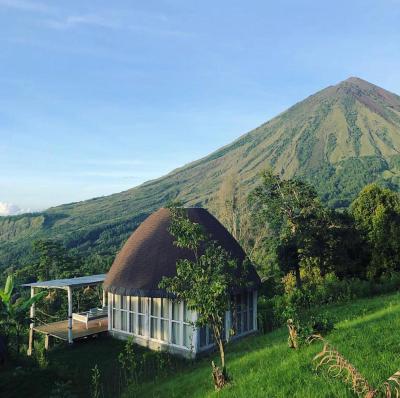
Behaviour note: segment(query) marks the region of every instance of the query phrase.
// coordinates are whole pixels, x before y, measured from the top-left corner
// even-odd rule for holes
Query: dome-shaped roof
[[[169,231],[171,219],[171,211],[165,208],[161,208],[146,219],[132,234],[116,257],[104,283],[104,289],[115,294],[160,297],[166,296],[166,292],[158,287],[163,276],[171,277],[176,275],[176,263],[179,258],[193,258],[192,253],[187,250],[176,247],[173,242],[173,237]],[[206,233],[210,235],[211,239],[217,241],[235,259],[240,263],[245,259],[245,254],[242,248],[218,220],[211,215],[207,210],[200,208],[189,208],[186,213],[191,221],[202,225]],[[255,269],[251,266],[248,279],[258,285],[260,281]]]

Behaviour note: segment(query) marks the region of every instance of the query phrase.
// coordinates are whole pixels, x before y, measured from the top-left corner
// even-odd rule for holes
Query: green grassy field
[[[283,328],[270,333],[246,338],[228,347],[227,359],[228,369],[233,379],[232,383],[223,391],[216,393],[213,388],[210,369],[210,362],[215,356],[207,357],[193,363],[189,362],[176,365],[180,371],[172,372],[169,376],[153,377],[150,382],[137,386],[133,386],[124,393],[123,398],[134,397],[236,397],[252,398],[257,397],[350,397],[354,396],[347,386],[339,381],[328,378],[324,372],[314,370],[312,358],[322,347],[321,342],[297,351],[290,350],[287,345],[287,330]],[[346,304],[329,306],[322,309],[337,320],[336,329],[328,335],[327,339],[358,368],[371,384],[378,385],[400,368],[400,293],[396,293],[368,299],[357,300]],[[0,396],[10,398],[28,396],[32,398],[60,396],[54,390],[57,381],[70,382],[68,389],[76,397],[90,397],[90,384],[91,370],[97,363],[102,373],[102,386],[104,397],[116,397],[120,395],[118,354],[123,350],[124,342],[107,337],[103,337],[75,344],[71,347],[61,346],[52,349],[48,356],[49,366],[45,369],[10,368],[0,369]]]
[[[147,383],[126,393],[125,398],[132,396],[145,397],[207,397],[211,396],[226,397],[341,397],[353,397],[353,393],[341,381],[328,378],[324,372],[314,370],[312,358],[322,347],[321,342],[297,351],[290,350],[287,345],[287,330],[283,328],[265,335],[251,337],[231,346],[227,355],[228,369],[233,378],[232,384],[219,393],[214,392],[210,372],[210,358],[205,358],[192,367],[171,377],[165,378],[154,383]],[[327,339],[358,368],[361,373],[374,385],[378,385],[400,368],[400,337],[398,331],[400,327],[400,293],[369,299],[358,300],[351,303],[327,307],[326,310],[337,319],[336,329],[328,335]]]
[[[76,343],[69,347],[64,344],[58,346],[49,351],[47,359],[49,363],[46,369],[32,368],[23,363],[17,368],[10,366],[5,369],[0,369],[0,397],[15,398],[29,397],[33,398],[56,397],[60,396],[56,391],[56,383],[68,383],[66,389],[75,397],[90,397],[90,382],[92,369],[97,364],[106,380],[103,390],[105,396],[113,396],[119,388],[117,384],[119,368],[117,358],[119,353],[123,350],[124,342],[110,337],[103,337]]]

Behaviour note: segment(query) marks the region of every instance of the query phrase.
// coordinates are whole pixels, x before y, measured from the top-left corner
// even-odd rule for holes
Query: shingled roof
[[[173,238],[169,231],[169,227],[171,220],[171,211],[165,208],[161,208],[150,216],[134,231],[117,256],[105,280],[104,285],[105,290],[115,294],[154,297],[165,297],[169,295],[158,286],[163,276],[171,277],[176,275],[176,261],[181,258],[192,258],[192,253],[186,250],[178,248],[173,244]],[[227,230],[223,227],[221,223],[206,210],[201,208],[187,208],[187,215],[191,221],[201,224],[211,239],[217,241],[238,263],[242,263],[245,258],[245,254],[242,248]],[[261,282],[255,270],[252,266],[247,276],[252,286],[256,286]]]

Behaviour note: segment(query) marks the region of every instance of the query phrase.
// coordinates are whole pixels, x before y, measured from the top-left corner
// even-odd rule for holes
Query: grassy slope
[[[31,371],[22,365],[19,370],[11,368],[0,370],[0,397],[15,398],[27,397],[34,398],[48,397],[55,385],[55,381],[71,382],[73,393],[80,397],[90,397],[91,370],[97,364],[107,382],[104,385],[103,389],[106,397],[113,396],[110,392],[118,391],[117,383],[119,372],[117,356],[124,348],[124,342],[110,337],[100,337],[102,338],[79,342],[70,347],[63,345],[52,349],[48,355],[49,365],[47,369],[38,369]]]
[[[284,328],[265,335],[252,337],[231,346],[227,357],[229,370],[234,380],[233,384],[218,394],[213,391],[210,375],[210,359],[206,358],[184,372],[160,381],[156,384],[150,383],[143,385],[136,396],[157,397],[240,397],[352,397],[353,395],[346,386],[339,381],[330,379],[322,372],[315,372],[310,359],[322,348],[320,342],[296,352],[287,348],[287,333]],[[328,307],[329,313],[338,319],[337,329],[328,336],[328,340],[358,368],[361,373],[375,386],[400,369],[400,339],[397,332],[400,326],[400,294],[397,293],[372,299],[365,299],[347,304]],[[125,398],[132,395],[127,393]]]
[[[112,256],[146,215],[173,199],[178,199],[189,205],[201,205],[215,210],[211,202],[227,174],[237,173],[244,192],[248,192],[257,180],[259,172],[268,167],[287,178],[294,175],[308,178],[315,185],[323,199],[332,206],[346,207],[364,185],[373,181],[381,181],[396,188],[400,188],[400,97],[359,79],[349,79],[335,86],[329,87],[305,99],[273,119],[206,157],[176,170],[165,176],[124,192],[81,202],[59,206],[37,215],[25,215],[14,217],[0,217],[0,268],[29,262],[27,254],[33,240],[42,237],[64,240],[65,245],[86,254],[93,252]]]
[[[185,370],[168,377],[155,378],[134,391],[141,397],[205,397],[209,396],[234,397],[353,397],[348,388],[338,381],[327,379],[324,374],[313,370],[311,360],[322,344],[316,344],[298,351],[290,350],[287,346],[287,332],[284,328],[268,334],[247,338],[230,346],[227,356],[229,370],[234,379],[233,384],[218,394],[213,391],[210,373],[210,358],[204,358],[192,365],[188,363]],[[337,329],[328,336],[329,341],[337,348],[375,385],[384,380],[400,368],[400,340],[397,332],[400,327],[400,292],[371,299],[358,300],[351,303],[326,307],[327,311],[338,320]],[[56,380],[72,381],[73,390],[80,398],[89,396],[91,370],[97,363],[103,376],[103,389],[105,397],[116,396],[115,392],[119,390],[118,383],[119,368],[117,358],[125,343],[111,338],[104,337],[75,344],[71,347],[60,346],[51,350],[49,356],[49,367],[30,372],[23,368],[16,372],[14,368],[0,370],[0,397],[16,398],[28,396],[32,398],[49,396]],[[128,392],[124,398],[135,396]]]

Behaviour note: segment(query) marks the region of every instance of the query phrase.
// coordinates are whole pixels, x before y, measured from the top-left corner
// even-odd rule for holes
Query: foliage
[[[119,354],[118,359],[121,369],[121,380],[124,385],[130,384],[138,382],[138,375],[140,362],[139,364],[138,359],[136,356],[133,338],[130,337],[127,341],[125,345],[124,350]]]
[[[75,398],[77,397],[72,391],[71,381],[64,382],[62,381],[56,381],[53,388],[50,392],[49,398]]]
[[[400,243],[399,239],[400,233],[400,198],[399,194],[373,184],[364,188],[352,204],[350,209],[355,221],[357,228],[361,231],[370,252],[370,260],[367,273],[368,277],[377,278],[385,272],[396,271],[400,270]]]
[[[94,368],[92,370],[91,384],[92,388],[92,392],[91,394],[92,398],[100,398],[101,394],[101,374],[97,364],[96,364]]]
[[[57,239],[69,250],[83,257],[97,255],[108,260],[113,257],[127,238],[145,217],[171,200],[179,199],[187,205],[199,205],[209,207],[228,175],[234,172],[241,193],[245,196],[251,191],[257,181],[257,176],[267,164],[274,168],[273,172],[287,178],[293,176],[303,179],[314,185],[322,202],[334,208],[346,208],[366,184],[377,182],[394,190],[399,190],[400,183],[399,164],[399,155],[391,155],[398,146],[397,136],[400,128],[399,117],[394,110],[399,106],[399,98],[372,85],[360,89],[354,81],[355,90],[348,89],[348,83],[343,83],[334,90],[328,88],[292,107],[275,118],[206,157],[191,163],[165,176],[132,189],[113,195],[55,207],[42,212],[17,216],[0,218],[0,269],[11,267],[20,268],[31,264],[30,248],[33,241],[40,239]],[[360,94],[361,101],[354,101],[354,90]]]
[[[208,325],[212,330],[214,338],[219,350],[220,354],[222,372],[226,375],[225,364],[225,336],[223,336],[225,312],[230,308],[231,293],[233,288],[245,287],[245,271],[244,264],[237,264],[223,248],[208,238],[201,225],[190,221],[184,208],[171,207],[172,218],[170,227],[170,231],[174,238],[174,244],[178,247],[190,250],[193,255],[193,259],[186,258],[178,260],[176,265],[177,271],[176,276],[168,278],[164,277],[159,286],[173,294],[177,300],[185,302],[189,310],[196,311],[197,317],[194,323],[199,327]]]
[[[0,300],[2,304],[0,311],[1,318],[0,319],[0,324],[8,335],[14,334],[15,338],[15,345],[16,353],[19,354],[20,346],[20,336],[24,326],[29,322],[26,315],[32,304],[36,303],[44,297],[44,292],[39,293],[28,299],[19,298],[15,299],[13,296],[14,288],[14,279],[12,275],[9,275],[6,282],[4,289],[0,289]]]
[[[255,223],[269,229],[273,235],[273,239],[264,240],[265,251],[275,251],[275,260],[279,267],[281,274],[285,275],[293,271],[297,287],[302,287],[302,275],[308,270],[315,268],[324,275],[330,272],[335,272],[342,277],[347,276],[358,275],[362,269],[363,251],[359,250],[361,245],[361,241],[350,217],[346,214],[342,214],[326,208],[319,201],[313,188],[305,182],[296,179],[288,180],[283,180],[267,171],[263,174],[261,184],[254,190],[250,197],[250,201],[256,204],[257,211],[253,213]]]
[[[286,324],[287,320],[296,318],[298,313],[306,313],[308,317],[315,318],[321,317],[324,315],[318,312],[316,314],[314,309],[324,304],[341,303],[348,303],[356,299],[371,297],[381,294],[389,293],[400,289],[400,273],[396,272],[382,275],[378,280],[365,280],[357,278],[340,279],[331,272],[323,277],[318,276],[313,279],[303,274],[304,281],[302,290],[295,288],[295,278],[293,274],[289,274],[283,279],[284,293],[276,295],[270,298],[260,295],[258,307],[258,323],[260,332],[265,333]],[[317,326],[314,331],[319,331]]]
[[[287,328],[285,326],[268,334],[249,337],[229,345],[230,370],[235,382],[219,392],[218,397],[256,398],[271,397],[296,397],[300,398],[319,397],[337,397],[350,398],[354,395],[340,380],[320,378],[309,361],[320,351],[319,345],[306,345],[300,350],[289,350],[287,346]],[[335,329],[329,334],[329,341],[359,369],[372,385],[378,385],[400,367],[400,361],[398,355],[398,336],[395,332],[400,326],[400,316],[399,293],[354,301],[343,304],[332,304],[325,306],[319,306],[319,310],[327,313],[327,317],[337,320]],[[155,383],[149,381],[140,386],[136,391],[138,396],[165,397],[189,396],[195,398],[216,396],[213,387],[203,381],[209,376],[209,359],[205,358],[198,361],[184,372],[171,374]],[[126,398],[130,396],[128,391],[121,398]]]
[[[315,192],[312,187],[302,181],[294,179],[290,180],[282,180],[270,171],[265,171],[262,176],[262,182],[252,193],[250,197],[250,201],[256,204],[258,211],[254,215],[254,221],[259,224],[267,224],[276,237],[279,242],[278,249],[278,254],[281,269],[284,273],[294,270],[296,277],[296,283],[299,288],[301,286],[300,267],[300,263],[301,259],[310,248],[309,244],[313,234],[313,220],[321,207],[319,203]]]

